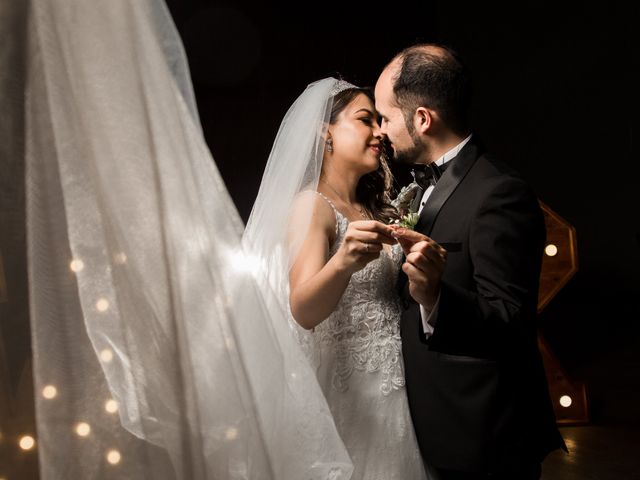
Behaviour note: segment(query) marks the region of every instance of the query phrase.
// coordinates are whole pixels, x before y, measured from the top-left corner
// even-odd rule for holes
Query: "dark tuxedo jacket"
[[[418,442],[425,462],[438,468],[472,472],[499,472],[541,461],[548,452],[557,448],[566,448],[557,428],[537,341],[536,310],[541,263],[545,239],[544,220],[536,197],[527,184],[514,172],[487,154],[472,139],[452,161],[436,185],[421,214],[416,230],[431,237],[449,252],[443,276],[434,332],[427,340],[424,334],[418,305],[408,294],[405,275],[401,272],[400,283],[404,301],[401,329],[408,399]]]

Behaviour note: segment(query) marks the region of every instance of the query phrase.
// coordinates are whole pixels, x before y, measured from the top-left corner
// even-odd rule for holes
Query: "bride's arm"
[[[342,259],[342,255],[336,254],[328,260],[330,243],[334,235],[336,222],[335,215],[330,206],[319,197],[315,201],[313,212],[307,234],[299,249],[289,273],[290,287],[290,307],[294,318],[303,328],[310,329],[314,328],[330,315],[335,308],[346,288],[353,272]]]
[[[397,240],[392,236],[393,228],[373,220],[350,221],[340,246],[334,255],[328,258],[331,241],[335,235],[336,217],[330,205],[317,195],[312,208],[297,210],[304,212],[313,211],[308,229],[303,229],[306,235],[299,248],[289,273],[290,287],[290,305],[293,316],[302,327],[312,329],[328,317],[335,308],[348,284],[352,274],[363,268],[370,262],[379,257],[384,244],[395,245]],[[295,225],[296,219],[294,215],[293,220]]]

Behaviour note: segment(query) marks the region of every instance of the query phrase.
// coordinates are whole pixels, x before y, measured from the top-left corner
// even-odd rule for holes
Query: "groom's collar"
[[[427,235],[431,235],[431,230],[441,208],[465,176],[478,157],[480,149],[475,140],[470,141],[468,136],[464,141],[466,142],[456,154],[456,160],[451,163],[441,177],[428,199],[421,213],[417,224],[414,229]]]
[[[458,144],[449,150],[443,155],[437,159],[434,163],[439,167],[443,165],[457,156],[460,151],[470,140],[473,134],[470,134],[465,138]]]

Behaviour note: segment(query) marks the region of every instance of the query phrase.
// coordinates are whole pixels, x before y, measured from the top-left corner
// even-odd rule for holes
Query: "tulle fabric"
[[[316,379],[291,332],[287,312],[256,262],[261,252],[250,248],[258,242],[240,241],[243,226],[202,137],[182,45],[164,3],[158,0],[33,0],[29,6],[25,147],[26,151],[29,278],[40,467],[43,479],[347,479],[353,469]],[[328,106],[325,98],[315,113],[324,119]],[[319,148],[316,138],[311,143],[313,152]]]
[[[345,81],[329,77],[310,83],[288,110],[281,124],[264,171],[259,191],[242,238],[246,251],[251,253],[252,265],[260,291],[271,291],[273,303],[267,306],[275,317],[286,311],[283,321],[288,322],[291,331],[313,368],[318,368],[315,345],[312,334],[298,325],[291,314],[289,302],[289,271],[298,255],[306,236],[318,197],[316,193],[322,166],[326,137],[333,100],[338,92],[355,86]]]

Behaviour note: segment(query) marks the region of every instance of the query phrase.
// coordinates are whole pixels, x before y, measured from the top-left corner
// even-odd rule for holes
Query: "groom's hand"
[[[430,311],[436,303],[440,290],[440,283],[446,262],[447,254],[446,250],[429,237],[414,231],[400,228],[395,230],[394,235],[405,252],[406,258],[402,268],[409,280],[409,292],[416,301]]]

